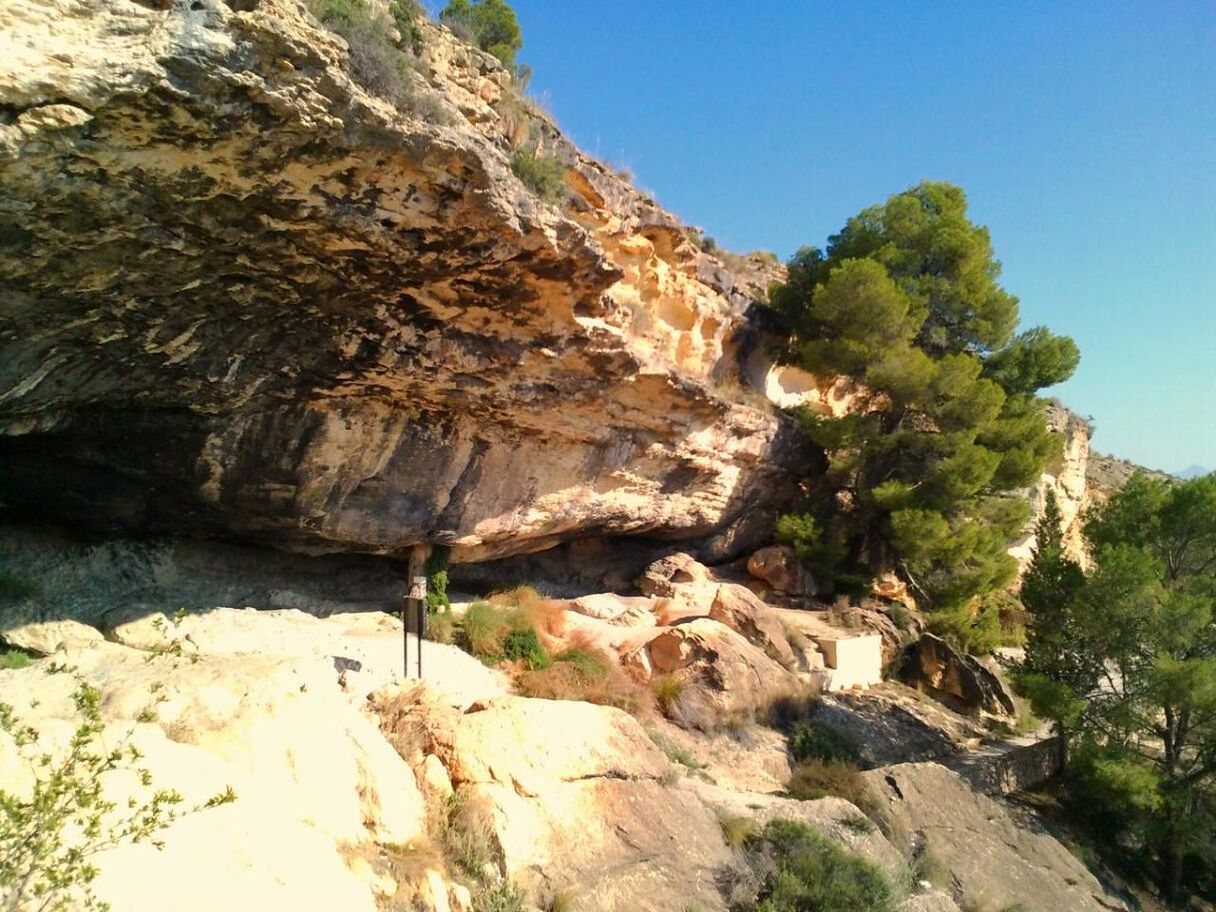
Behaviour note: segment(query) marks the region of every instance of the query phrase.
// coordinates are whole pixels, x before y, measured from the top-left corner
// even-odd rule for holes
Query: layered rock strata
[[[457,561],[541,549],[565,539],[611,534],[718,540],[735,551],[754,541],[792,451],[793,429],[755,399],[743,405],[735,352],[750,292],[719,261],[700,253],[678,221],[603,165],[579,152],[519,94],[498,62],[424,22],[422,52],[411,63],[411,97],[397,108],[353,81],[346,46],[293,0],[137,3],[132,0],[14,0],[0,15],[0,419],[0,498],[12,514],[113,530],[235,534],[297,549],[397,553],[421,540],[452,543]],[[521,133],[567,165],[568,200],[557,206],[542,203],[512,172],[508,161]]]

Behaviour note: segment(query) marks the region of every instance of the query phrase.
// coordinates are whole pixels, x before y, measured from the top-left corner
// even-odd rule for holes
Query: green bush
[[[451,604],[448,594],[448,575],[447,570],[450,548],[443,545],[435,545],[425,564],[424,569],[427,580],[427,602],[428,610],[432,615],[441,610],[450,610]]]
[[[860,760],[860,752],[854,740],[845,732],[831,726],[819,725],[808,722],[800,722],[795,727],[788,740],[790,752],[795,761],[819,760],[824,762],[839,761],[855,763]]]
[[[457,638],[457,644],[475,656],[495,659],[501,656],[503,641],[511,627],[508,615],[500,609],[487,602],[481,601],[470,605],[462,618]]]
[[[587,677],[592,679],[604,677],[609,672],[608,660],[604,653],[587,649],[577,648],[568,648],[553,656],[554,662],[571,664]]]
[[[6,649],[0,652],[0,669],[6,669],[10,670],[24,668],[31,664],[32,660],[29,654],[19,649]]]
[[[758,833],[746,837],[744,844],[745,857],[752,868],[764,878],[755,898],[733,904],[733,912],[890,912],[894,903],[894,891],[879,869],[864,859],[851,855],[803,823],[785,820],[772,820]]]
[[[515,12],[504,0],[453,0],[439,13],[439,19],[457,35],[496,57],[510,70],[514,71],[517,67],[515,55],[523,46],[522,36]]]
[[[870,818],[876,820],[882,817],[882,808],[875,795],[862,778],[859,769],[855,764],[839,761],[810,760],[796,765],[786,788],[786,793],[791,797],[801,800],[814,800],[825,797],[840,797],[850,802]]]
[[[552,204],[557,204],[565,198],[567,190],[565,176],[567,168],[561,160],[554,156],[542,154],[526,149],[519,149],[513,153],[510,162],[511,168],[518,178],[543,201]]]
[[[523,628],[517,627],[508,631],[503,640],[502,654],[505,659],[523,662],[527,668],[534,670],[545,668],[551,664],[551,660],[534,629],[529,627]]]
[[[390,30],[395,26],[416,51],[420,51],[422,36],[416,24],[416,17],[421,14],[410,0],[389,0],[388,16],[372,14],[365,0],[308,0],[309,9],[322,23],[345,39],[348,46],[351,71],[357,82],[369,91],[428,122],[443,123],[446,119],[446,112],[434,93],[416,90],[413,84],[413,64],[408,55],[394,45]]]

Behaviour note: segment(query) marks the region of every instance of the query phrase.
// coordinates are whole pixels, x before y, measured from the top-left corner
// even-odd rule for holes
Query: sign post
[[[409,560],[409,570],[410,586],[402,605],[403,645],[403,672],[405,677],[409,678],[408,645],[408,638],[412,626],[415,630],[418,642],[417,651],[417,672],[420,680],[423,674],[422,653],[422,644],[427,632],[427,580],[425,572],[425,565],[431,550],[430,545],[418,545],[411,552]]]

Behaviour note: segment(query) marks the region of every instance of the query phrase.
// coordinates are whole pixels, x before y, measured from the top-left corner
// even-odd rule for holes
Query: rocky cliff
[[[707,541],[719,557],[749,544],[749,529],[768,531],[767,508],[797,450],[795,429],[765,406],[747,405],[736,368],[749,296],[743,281],[692,244],[686,228],[605,166],[579,152],[514,90],[499,63],[424,21],[408,97],[397,106],[368,93],[351,77],[347,46],[294,0],[11,0],[0,12],[0,449],[0,501],[15,516],[116,530],[234,534],[296,549],[396,553],[420,540],[452,542],[458,561],[536,550],[564,539],[615,533]],[[524,137],[566,164],[567,201],[543,204],[511,171],[509,154]]]
[[[1061,456],[1043,473],[1038,484],[1027,493],[1032,507],[1032,517],[1024,534],[1009,549],[1024,570],[1033,556],[1036,543],[1035,527],[1044,510],[1048,491],[1054,493],[1061,513],[1065,548],[1068,554],[1084,566],[1088,566],[1088,557],[1082,532],[1084,513],[1090,502],[1090,494],[1087,484],[1087,470],[1089,465],[1091,429],[1088,422],[1056,402],[1047,408],[1048,427],[1062,438]]]

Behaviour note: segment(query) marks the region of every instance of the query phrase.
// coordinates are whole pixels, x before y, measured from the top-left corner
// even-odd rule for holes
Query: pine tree
[[[1081,709],[1081,701],[1096,685],[1102,667],[1081,646],[1074,604],[1086,583],[1082,567],[1066,555],[1062,532],[1062,518],[1054,492],[1048,489],[1044,511],[1036,527],[1036,549],[1031,563],[1022,579],[1019,598],[1028,617],[1025,657],[1018,671],[1019,687],[1030,696],[1035,712],[1053,721],[1065,750],[1070,722]]]
[[[966,616],[975,597],[1011,583],[1017,566],[1006,553],[1007,542],[1022,529],[1028,516],[1024,500],[1007,494],[1034,481],[1059,450],[1059,438],[1048,431],[1036,390],[1068,378],[1080,357],[1073,342],[1039,327],[1017,336],[1018,301],[998,284],[999,270],[986,229],[968,221],[964,192],[949,184],[925,182],[857,215],[829,240],[826,252],[805,247],[789,262],[787,283],[773,290],[770,302],[791,328],[789,357],[817,375],[853,377],[862,390],[857,411],[837,419],[807,412],[801,417],[810,437],[826,456],[827,472],[777,531],[811,562],[820,579],[843,590],[862,588],[875,574],[894,567],[906,578],[925,606],[956,618]]]

